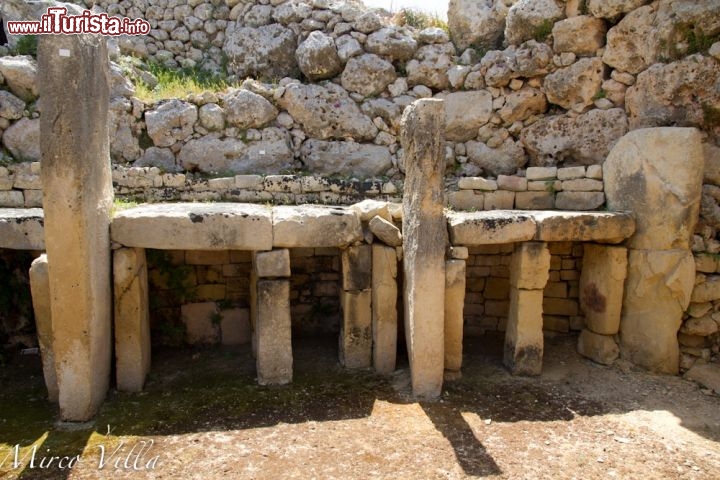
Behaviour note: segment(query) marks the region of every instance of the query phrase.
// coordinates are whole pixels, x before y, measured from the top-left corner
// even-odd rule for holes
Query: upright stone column
[[[47,256],[44,254],[33,261],[29,271],[29,276],[35,320],[43,368],[45,382],[48,392],[48,397],[51,402],[57,402],[59,396],[53,349],[52,319]]]
[[[60,413],[62,420],[85,421],[93,417],[105,397],[109,382],[112,348],[111,334],[112,320],[111,265],[109,230],[111,208],[113,200],[108,137],[109,69],[107,48],[103,37],[83,35],[40,36],[38,55],[39,89],[42,105],[40,145],[42,156],[42,175],[45,221],[45,241],[49,265],[51,305],[56,369],[58,378]]]
[[[121,248],[113,252],[115,346],[117,387],[119,391],[141,392],[150,368],[151,354],[148,285],[145,249],[138,248]]]
[[[636,233],[625,243],[628,248],[628,269],[620,325],[620,353],[624,358],[655,372],[677,374],[679,367],[679,349],[677,334],[682,322],[682,314],[688,308],[695,278],[695,268],[690,246],[700,207],[704,166],[704,159],[701,134],[697,129],[668,127],[634,130],[620,139],[610,153],[603,166],[603,173],[607,205],[610,210],[632,212],[636,220]]]
[[[432,398],[440,395],[442,386],[444,369],[445,253],[448,241],[447,226],[444,214],[444,147],[445,115],[443,100],[424,99],[415,102],[404,110],[401,126],[401,141],[404,151],[404,164],[406,173],[403,201],[403,235],[405,298],[405,328],[413,391],[416,396]]]
[[[394,372],[396,364],[397,342],[397,254],[395,248],[374,243],[372,247],[372,306],[373,366],[378,373],[387,374]]]
[[[343,322],[341,327],[339,355],[341,364],[348,368],[369,368],[372,363],[372,352],[373,340],[371,306],[372,302],[372,248],[370,245],[350,246],[341,253],[342,271],[342,284],[341,303],[343,314]]]
[[[258,381],[259,385],[282,385],[292,382],[293,365],[290,304],[290,283],[288,279],[291,273],[289,249],[278,249],[267,252],[254,252],[252,258],[253,262],[252,289],[252,311],[253,333]]]
[[[466,285],[466,261],[462,259],[451,259],[446,262],[445,310],[444,347],[444,369],[449,372],[459,372],[462,366],[464,316],[463,316]]]
[[[513,254],[510,269],[510,304],[504,349],[504,363],[514,375],[541,375],[544,345],[543,338],[543,290],[548,280],[551,256],[545,242],[526,242],[518,246]]]

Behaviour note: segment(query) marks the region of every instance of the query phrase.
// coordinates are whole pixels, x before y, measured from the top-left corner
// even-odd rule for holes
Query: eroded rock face
[[[226,120],[232,125],[242,129],[257,128],[261,128],[275,119],[278,114],[277,109],[267,100],[262,96],[248,90],[240,89],[232,92],[224,96],[223,100],[225,108]]]
[[[610,109],[608,110],[592,110],[587,113],[573,118],[566,116],[552,116],[540,120],[522,132],[521,141],[530,156],[530,165],[535,166],[554,166],[565,162],[569,163],[586,165],[601,164],[615,144],[628,130],[626,114],[622,109]]]
[[[417,48],[417,43],[408,29],[401,27],[390,26],[381,29],[368,36],[365,46],[367,52],[389,57],[393,60],[408,60],[413,57]]]
[[[564,108],[580,111],[593,104],[594,98],[600,89],[603,79],[604,66],[600,58],[583,58],[566,68],[559,69],[546,77],[544,84],[548,101]]]
[[[388,149],[381,146],[351,142],[332,142],[317,140],[306,140],[301,149],[301,158],[307,168],[316,174],[329,175],[343,174],[349,172],[362,177],[371,177],[385,174],[392,165],[392,160]]]
[[[601,19],[588,16],[575,16],[556,23],[553,28],[554,51],[559,53],[564,52],[571,52],[581,56],[585,55],[590,56],[594,55],[598,49],[604,46],[605,42],[606,27],[604,22]]]
[[[348,61],[341,78],[342,85],[347,91],[358,93],[367,97],[376,95],[380,93],[397,78],[395,69],[391,63],[374,54],[366,54],[361,56],[352,58]]]
[[[109,112],[109,124],[110,152],[113,159],[124,161],[134,161],[140,156],[141,152],[138,137],[139,130],[134,116],[132,113],[132,103],[126,98],[120,97],[111,100]]]
[[[241,78],[250,76],[255,77],[280,78],[288,76],[293,77],[298,75],[298,67],[295,52],[297,45],[297,37],[293,31],[278,24],[272,24],[257,28],[241,27],[229,27],[226,33],[226,38],[223,49],[230,61],[228,68]]]
[[[554,22],[558,21],[564,17],[564,5],[555,0],[520,0],[511,7],[507,14],[505,30],[505,37],[509,44],[518,44],[531,39],[541,37],[541,31],[551,29]]]
[[[450,0],[448,8],[448,23],[452,36],[453,43],[460,51],[472,46],[483,48],[493,48],[498,46],[502,37],[505,26],[505,20],[509,8],[517,0]]]
[[[229,167],[232,172],[243,174],[274,174],[281,171],[291,169],[294,165],[294,156],[291,146],[290,136],[286,130],[279,128],[272,127],[262,130],[262,140],[248,144],[246,149],[236,158],[231,161]]]
[[[20,119],[23,115],[26,104],[23,100],[9,92],[4,90],[0,90],[0,117],[10,120]]]
[[[234,139],[226,139],[222,140],[211,136],[206,136],[202,138],[191,140],[184,145],[178,156],[178,163],[185,170],[192,171],[196,170],[204,172],[217,172],[229,170],[230,163],[234,158],[238,158],[245,150],[245,146],[242,141]]]
[[[163,103],[155,109],[145,113],[145,118],[148,134],[156,146],[161,147],[169,147],[178,141],[186,140],[194,131],[194,126],[198,118],[198,108],[193,104],[174,99]]]
[[[280,103],[297,122],[301,124],[310,136],[320,139],[343,139],[347,137],[351,137],[357,140],[373,140],[378,131],[371,119],[362,113],[357,105],[342,87],[330,83],[325,86],[292,84],[288,86]]]
[[[547,45],[531,39],[518,47],[511,46],[504,50],[488,52],[481,61],[480,73],[484,74],[484,79],[488,86],[497,87],[507,86],[511,80],[520,77],[532,77],[547,74],[553,57],[552,49]]]
[[[2,137],[2,142],[5,147],[12,154],[15,159],[22,161],[40,161],[41,157],[40,146],[40,121],[37,119],[32,120],[23,118],[6,129]]]
[[[426,45],[419,48],[414,58],[407,63],[408,83],[410,86],[419,85],[424,85],[433,89],[442,90],[449,88],[449,80],[446,72],[453,66],[453,57],[455,53],[455,48],[449,43],[444,44]]]
[[[624,13],[629,12],[641,6],[650,2],[652,0],[587,0],[587,8],[590,14],[595,17],[602,18],[613,19]]]
[[[3,77],[11,92],[22,99],[28,101],[32,100],[38,96],[37,79],[37,62],[31,56],[21,56],[9,57],[0,57],[0,73]]]
[[[484,142],[471,141],[466,143],[467,154],[469,162],[481,168],[487,174],[491,176],[514,174],[518,168],[522,168],[526,163],[526,159],[525,152],[520,144],[508,138],[497,148],[490,148]]]
[[[548,104],[546,97],[540,90],[528,87],[511,93],[506,96],[505,103],[498,113],[505,124],[509,125],[517,121],[521,121],[526,119],[533,115],[544,113],[547,110]]]
[[[296,52],[297,61],[300,69],[307,78],[314,81],[331,78],[337,75],[342,69],[342,65],[335,42],[332,37],[326,35],[319,31],[313,31],[306,40],[301,43]]]
[[[447,140],[454,141],[467,141],[476,137],[478,128],[488,122],[492,113],[492,95],[486,90],[450,93],[445,99],[445,106],[446,128],[445,136]]]

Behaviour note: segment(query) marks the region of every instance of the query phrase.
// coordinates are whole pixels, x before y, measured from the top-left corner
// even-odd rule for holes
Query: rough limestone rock
[[[326,175],[341,175],[349,172],[362,177],[371,177],[385,174],[392,166],[392,160],[389,150],[382,146],[342,141],[325,141],[312,139],[305,141],[301,149],[301,158],[306,167],[315,174]]]
[[[444,90],[449,88],[449,80],[446,72],[453,66],[453,58],[455,54],[455,48],[450,42],[445,44],[427,45],[420,47],[412,60],[408,62],[406,66],[408,77],[407,76],[409,86],[423,85],[436,90]]]
[[[273,208],[272,220],[273,224],[273,246],[283,248],[310,247],[318,248],[323,247],[346,247],[362,240],[363,236],[362,228],[359,216],[354,211],[340,207],[329,207],[313,205],[303,205],[301,206],[277,206]],[[322,231],[322,235],[317,234]]]
[[[635,214],[637,224],[636,233],[626,242],[629,248],[656,250],[675,249],[689,249],[697,220],[701,200],[704,158],[700,132],[695,128],[660,128],[636,130],[629,133],[618,142],[603,165],[603,174],[608,208],[612,211],[629,211]]]
[[[535,166],[554,166],[567,161],[584,165],[602,164],[613,146],[628,131],[627,120],[624,110],[620,109],[599,110],[595,109],[574,118],[562,115],[543,118],[522,132],[521,141],[530,156],[530,165]]]
[[[140,156],[141,152],[138,136],[139,130],[136,119],[132,113],[132,104],[130,100],[120,97],[111,99],[109,114],[109,134],[111,142],[110,146],[111,158],[123,161],[134,161]]]
[[[351,58],[360,55],[364,53],[362,46],[357,40],[349,35],[343,35],[334,40],[338,50],[338,55],[343,63],[347,62]]]
[[[314,31],[301,43],[296,52],[297,61],[300,69],[305,76],[310,80],[315,81],[334,77],[342,71],[342,65],[335,42],[332,37],[319,31]]]
[[[484,74],[484,78],[488,86],[497,87],[507,86],[512,79],[520,77],[532,77],[547,74],[551,65],[553,54],[551,47],[532,39],[518,46],[512,45],[501,51],[489,51],[482,59],[480,63],[481,68],[479,72]]]
[[[606,27],[604,21],[598,18],[582,15],[569,18],[556,23],[553,28],[552,34],[554,43],[553,50],[558,53],[567,52],[572,52],[579,56],[594,56],[598,49],[602,48],[605,43]]]
[[[612,19],[616,18],[620,15],[631,11],[645,4],[650,3],[651,0],[588,0],[586,5],[589,12],[593,17]]]
[[[689,305],[695,277],[695,267],[693,257],[689,250],[630,250],[628,258],[628,270],[620,329],[622,357],[650,370],[661,373],[677,374],[679,366],[679,350],[677,334],[682,322],[682,315]]]
[[[578,353],[598,363],[605,365],[610,365],[619,358],[620,350],[612,336],[603,335],[595,333],[589,330],[583,330],[580,335],[578,341]]]
[[[513,44],[519,44],[527,40],[536,38],[543,41],[543,38],[537,38],[542,30],[551,28],[553,23],[564,17],[564,5],[555,0],[520,0],[509,9],[506,20],[505,33],[505,37],[508,43]]]
[[[225,114],[222,108],[218,105],[214,103],[208,103],[199,108],[199,120],[201,126],[209,131],[217,131],[225,128]]]
[[[653,62],[659,54],[660,49],[653,26],[656,14],[652,6],[644,6],[629,13],[614,27],[609,30],[607,36],[607,45],[603,58],[604,62],[612,67],[625,72],[636,74],[644,70]]]
[[[365,34],[369,34],[380,29],[383,25],[381,20],[377,13],[370,11],[359,16],[355,21],[355,29],[360,32]]]
[[[277,117],[278,113],[277,109],[267,100],[262,96],[248,90],[240,89],[227,94],[223,97],[226,119],[228,123],[241,129],[260,128],[264,127]]]
[[[526,164],[526,158],[525,153],[521,145],[508,137],[498,148],[490,148],[484,142],[471,141],[466,143],[467,154],[469,162],[483,169],[485,173],[491,176],[514,174],[517,170]]]
[[[163,148],[151,147],[146,149],[141,158],[132,164],[135,167],[157,167],[166,172],[175,172],[180,170],[175,160],[175,156],[170,148]]]
[[[262,130],[262,140],[250,143],[241,155],[230,162],[230,170],[235,173],[246,174],[274,174],[280,171],[292,169],[294,165],[294,155],[290,135],[285,129],[272,127]]]
[[[585,244],[583,263],[580,281],[580,307],[585,314],[587,328],[595,333],[605,335],[615,335],[619,330],[624,288],[624,282],[627,275],[627,250],[623,247],[612,247],[594,244]]]
[[[226,171],[230,169],[230,164],[235,158],[239,158],[246,148],[245,144],[240,140],[229,138],[221,140],[210,136],[206,136],[198,139],[191,140],[183,146],[178,156],[178,162],[182,169],[188,171],[215,172]]]
[[[286,109],[295,120],[302,125],[309,136],[320,139],[343,139],[351,137],[357,140],[373,140],[379,131],[370,118],[363,114],[357,105],[343,88],[338,85],[330,83],[325,86],[293,84],[287,87],[284,95],[280,101],[282,107]]]
[[[348,91],[358,93],[366,97],[374,96],[380,93],[390,84],[395,81],[397,77],[395,69],[391,63],[374,54],[366,54],[361,56],[352,58],[348,61],[341,77],[342,86]]]
[[[2,134],[2,143],[6,149],[10,152],[16,161],[40,161],[41,157],[40,144],[40,121],[36,119],[31,120],[27,118],[23,118],[12,125]]]
[[[288,25],[292,23],[298,23],[306,18],[310,17],[312,13],[312,9],[311,5],[303,1],[295,0],[291,0],[276,7],[272,15],[272,19],[284,25]],[[280,2],[273,2],[274,5]]]
[[[384,243],[390,246],[395,247],[402,245],[402,235],[399,229],[391,222],[379,216],[375,216],[370,220],[369,225],[370,231],[379,239]]]
[[[365,48],[367,52],[391,58],[394,62],[396,60],[403,61],[408,60],[413,57],[417,48],[417,43],[409,29],[403,27],[389,26],[377,31],[369,35],[365,44]]]
[[[228,26],[223,51],[229,58],[228,69],[239,77],[262,77],[271,78],[296,77],[299,71],[295,54],[297,46],[297,37],[293,30],[278,24],[272,24],[256,28]]]
[[[505,27],[505,20],[509,7],[517,0],[450,0],[448,8],[448,23],[453,42],[460,51],[472,46],[488,49],[498,46],[502,37]]]
[[[720,90],[716,87],[720,82],[720,64],[712,58],[697,55],[693,55],[677,62],[653,65],[638,76],[635,85],[629,88],[626,95],[626,107],[629,113],[630,128],[634,129],[639,128],[671,125],[704,127],[710,129],[711,125],[705,124],[708,107],[720,108]],[[720,133],[720,125],[714,125],[716,133]]]
[[[570,110],[581,111],[593,104],[594,98],[599,91],[603,81],[604,66],[602,60],[597,58],[583,58],[568,67],[559,69],[546,77],[544,83],[546,95],[549,102]]]
[[[681,332],[685,334],[706,337],[718,332],[718,323],[710,315],[698,318],[689,318],[682,327]]]
[[[0,208],[0,248],[6,248],[18,250],[44,250],[43,212],[41,208]]]
[[[423,44],[435,44],[446,43],[450,41],[448,33],[444,30],[438,27],[431,27],[421,30],[418,34],[418,41]]]
[[[13,94],[26,101],[30,101],[38,97],[37,78],[37,62],[31,56],[8,56],[6,57],[0,57],[0,73],[4,78],[5,82]]]
[[[198,110],[195,105],[175,99],[163,103],[155,109],[145,113],[145,118],[148,134],[156,146],[161,147],[169,147],[179,141],[185,140],[193,133],[195,124],[198,118]]]
[[[487,90],[478,90],[480,91],[457,92],[448,94],[445,98],[445,105],[446,129],[445,134],[446,140],[451,141],[462,142],[470,140],[477,136],[478,128],[488,122],[492,114],[492,95]]]
[[[704,364],[696,363],[693,367],[684,374],[684,378],[696,382],[719,395],[720,395],[720,367],[715,364]]]
[[[4,90],[0,90],[0,117],[10,120],[20,119],[23,115],[26,103],[21,99],[9,92]]]
[[[548,107],[547,99],[544,93],[540,90],[529,87],[525,87],[520,90],[509,93],[505,98],[505,103],[498,113],[505,125],[510,125],[517,121],[523,121],[533,115],[538,115],[544,113]]]
[[[244,26],[255,27],[260,27],[272,23],[272,19],[273,7],[269,5],[253,5],[251,9],[246,13],[243,19]]]

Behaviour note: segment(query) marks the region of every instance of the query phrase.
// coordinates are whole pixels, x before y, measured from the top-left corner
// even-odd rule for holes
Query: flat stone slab
[[[537,230],[535,220],[529,212],[506,210],[490,210],[492,211],[469,212],[453,212],[448,215],[448,222],[451,245],[475,246],[493,244],[502,244],[532,240],[535,236]]]
[[[44,217],[42,208],[0,208],[0,248],[14,249],[19,250],[44,250]]]
[[[289,248],[304,247],[309,248],[332,247],[339,247],[343,248],[363,240],[363,235],[360,218],[357,212],[347,208],[334,206],[302,205],[300,206],[278,206],[273,208],[273,246],[279,248]]]
[[[614,244],[619,243],[628,238],[635,232],[635,219],[631,214],[615,212],[579,212],[557,211],[539,211],[530,213],[537,224],[537,232],[534,239],[547,242],[566,241],[590,241]]]
[[[272,209],[263,205],[232,203],[178,203],[174,204],[151,204],[143,205],[117,213],[111,223],[111,240],[125,246],[158,249],[199,250],[244,250],[259,251],[272,249],[273,242],[272,221]]]

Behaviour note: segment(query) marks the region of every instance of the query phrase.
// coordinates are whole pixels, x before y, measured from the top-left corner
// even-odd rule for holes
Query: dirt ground
[[[367,372],[348,372],[336,365],[336,339],[319,339],[295,342],[295,383],[283,388],[256,387],[249,348],[157,351],[145,393],[122,394],[112,391],[94,423],[76,425],[57,422],[57,409],[45,400],[38,357],[16,357],[0,369],[0,478],[45,479],[176,479],[381,478],[404,479],[506,478],[591,479],[601,478],[720,479],[720,398],[704,394],[696,385],[677,377],[651,375],[623,364],[608,368],[594,364],[576,355],[573,336],[546,339],[544,371],[540,378],[512,378],[501,366],[502,339],[497,335],[467,341],[462,379],[446,384],[440,401],[418,403],[410,397],[407,363],[390,378]],[[65,462],[79,454],[71,468],[58,469],[58,458],[48,467],[48,458],[61,457]]]

